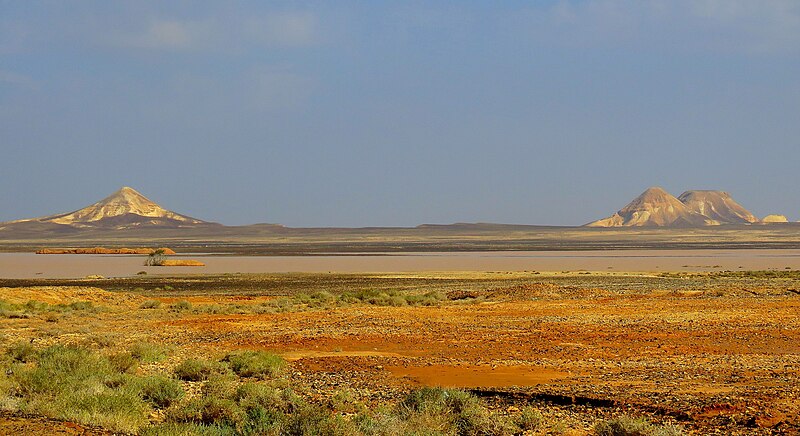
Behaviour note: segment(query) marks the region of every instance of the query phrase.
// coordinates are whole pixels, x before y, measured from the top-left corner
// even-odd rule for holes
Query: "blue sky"
[[[387,2],[0,1],[0,221],[67,211],[90,204],[126,184],[175,211],[228,224],[271,222],[295,226],[360,226],[463,222],[491,222],[576,225],[609,215],[650,185],[660,185],[678,196],[685,189],[724,189],[759,216],[777,212],[800,220],[800,2],[793,0],[648,0]]]

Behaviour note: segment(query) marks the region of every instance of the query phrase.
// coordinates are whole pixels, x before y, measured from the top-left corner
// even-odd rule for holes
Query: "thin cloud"
[[[315,16],[309,13],[299,12],[283,12],[271,14],[265,17],[247,20],[244,24],[244,36],[260,43],[268,45],[293,46],[304,46],[314,44],[317,38],[316,32],[317,26],[317,20]]]
[[[9,71],[0,70],[0,83],[16,86],[31,88],[36,88],[37,86],[36,82],[28,76],[11,72]]]
[[[185,23],[177,21],[158,21],[150,24],[147,30],[139,37],[130,39],[131,44],[136,47],[160,49],[185,49],[197,42],[197,29],[192,29],[194,26],[190,23]]]
[[[570,46],[620,46],[653,49],[668,47],[680,50],[710,50],[726,52],[761,53],[771,54],[794,53],[800,51],[800,2],[793,0],[588,0],[583,1],[561,0],[547,7],[530,8],[512,18],[535,40],[548,44],[558,44]]]
[[[314,44],[317,40],[317,20],[313,14],[302,12],[278,12],[259,17],[246,17],[234,16],[192,21],[172,19],[151,21],[135,32],[127,34],[115,40],[117,45],[128,47],[144,49],[176,51],[235,51],[255,46],[282,47],[301,47]]]

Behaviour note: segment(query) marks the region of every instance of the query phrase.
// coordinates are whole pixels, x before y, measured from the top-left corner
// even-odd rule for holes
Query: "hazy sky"
[[[610,215],[650,185],[660,185],[676,195],[687,189],[725,189],[755,214],[781,213],[800,220],[800,0],[647,0],[387,2],[369,1],[272,2],[0,1],[0,221],[69,211],[91,203],[128,184],[171,210],[227,224],[270,222],[296,226],[416,225],[420,223],[487,222],[576,225]]]

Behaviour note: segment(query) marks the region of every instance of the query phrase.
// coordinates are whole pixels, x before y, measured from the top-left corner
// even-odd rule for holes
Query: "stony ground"
[[[391,276],[284,275],[269,277],[228,277],[203,291],[204,278],[142,278],[140,282],[42,283],[7,283],[0,290],[0,300],[21,303],[32,299],[53,304],[90,300],[103,310],[0,318],[3,345],[23,340],[41,344],[60,342],[90,343],[100,348],[121,348],[136,341],[147,340],[173,345],[175,352],[168,361],[141,370],[160,371],[190,356],[217,357],[233,349],[264,349],[278,352],[291,362],[293,381],[304,387],[306,396],[322,400],[345,388],[366,404],[392,403],[416,385],[440,385],[467,388],[486,398],[499,414],[534,403],[547,416],[549,433],[589,434],[597,420],[625,413],[646,416],[657,422],[676,422],[695,434],[799,434],[800,426],[800,306],[795,274],[748,274],[741,273],[662,276],[636,275],[461,275]],[[434,307],[393,307],[365,304],[301,303],[293,296],[306,291],[330,290],[333,294],[355,287],[363,289],[395,289],[411,292],[440,291],[448,297]],[[0,415],[0,434],[19,425],[54,426],[48,433],[83,434],[91,431],[76,426]],[[170,308],[178,301],[189,301],[191,309]],[[162,303],[158,308],[144,308],[149,300]]]

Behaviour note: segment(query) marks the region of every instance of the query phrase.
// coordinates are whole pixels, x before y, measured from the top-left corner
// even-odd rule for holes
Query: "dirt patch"
[[[493,387],[528,386],[533,386],[554,381],[569,376],[569,374],[545,368],[528,366],[462,365],[430,365],[432,366],[413,367],[388,366],[384,367],[396,377],[408,378],[422,385],[464,388]]]
[[[111,435],[112,433],[107,431],[85,427],[72,422],[33,417],[26,417],[0,412],[0,434],[5,435],[53,435],[76,436],[90,436]]]

